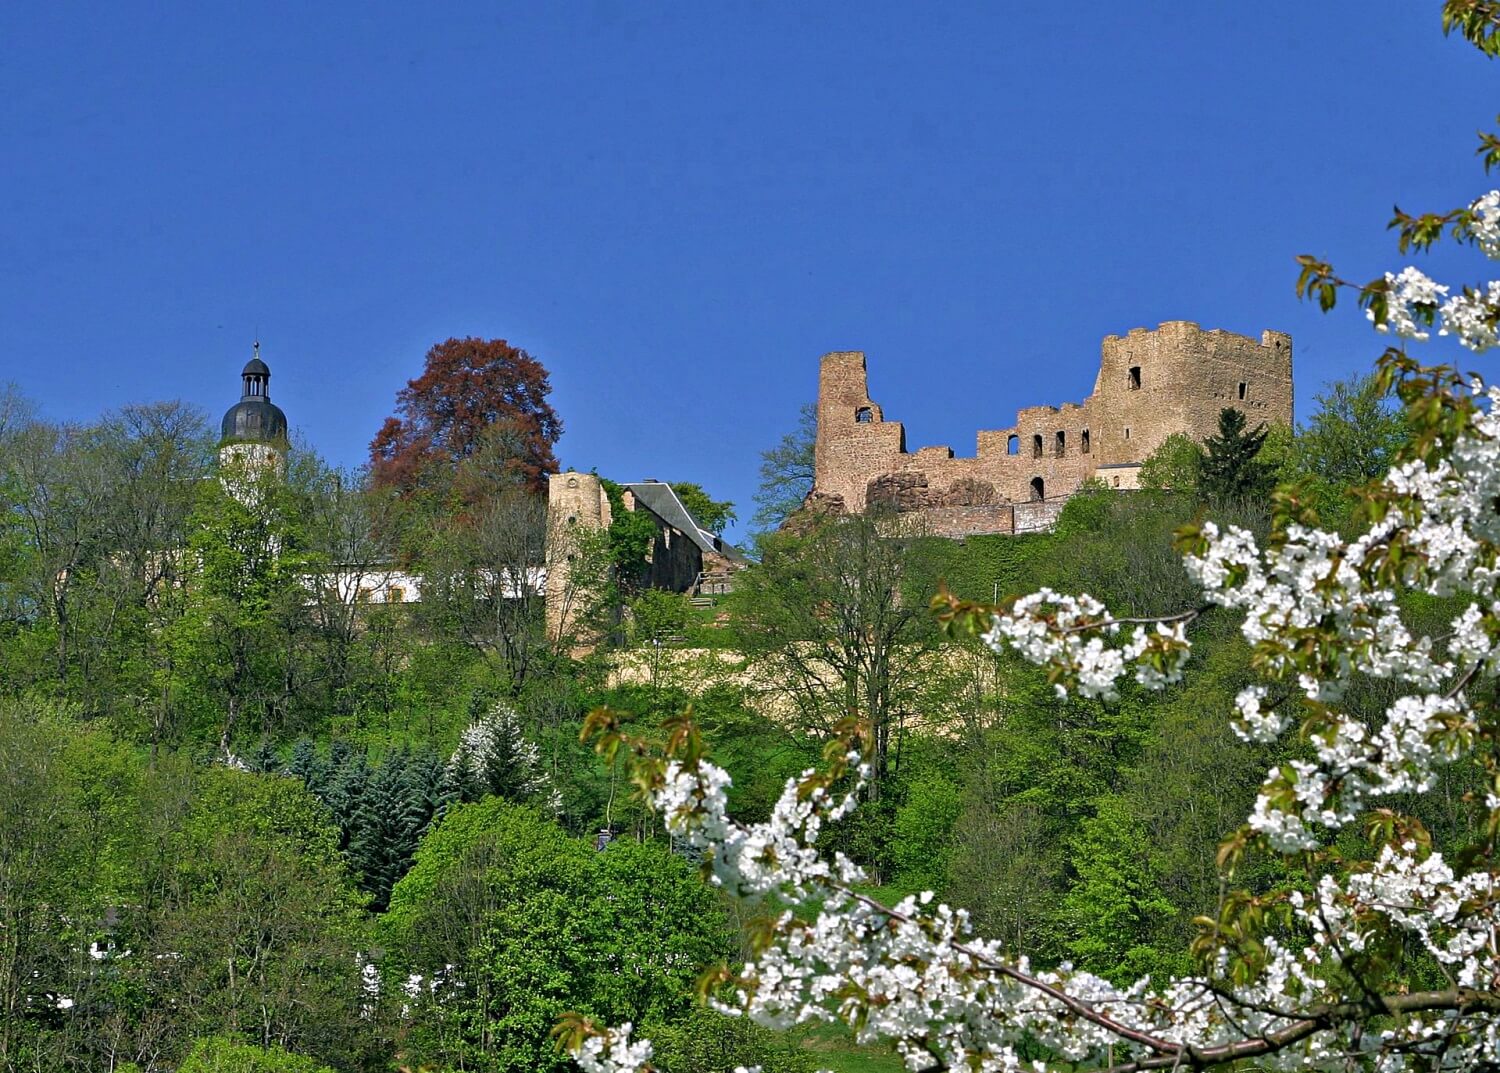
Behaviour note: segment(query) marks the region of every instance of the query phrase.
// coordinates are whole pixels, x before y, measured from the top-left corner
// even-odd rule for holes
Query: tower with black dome
[[[270,466],[279,473],[284,471],[288,426],[284,412],[269,399],[270,369],[259,357],[259,342],[255,342],[253,356],[242,371],[242,394],[240,400],[226,412],[222,421],[219,457],[221,470],[251,471]]]

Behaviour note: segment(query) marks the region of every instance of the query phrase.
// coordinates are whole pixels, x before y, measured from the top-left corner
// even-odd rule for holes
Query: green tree
[[[652,1063],[663,1073],[734,1073],[736,1069],[754,1067],[765,1073],[809,1073],[828,1064],[826,1057],[803,1050],[792,1037],[770,1031],[743,1017],[729,1017],[709,1009],[696,1007],[671,1022],[646,1021],[642,1030],[656,1045]]]
[[[895,883],[903,889],[941,891],[946,887],[953,828],[962,806],[961,789],[945,775],[930,773],[911,782],[905,789],[905,799],[896,811],[893,830],[893,863],[895,867]]]
[[[817,427],[817,412],[815,403],[807,403],[799,409],[796,428],[784,435],[778,445],[761,452],[760,483],[755,498],[757,510],[752,522],[756,528],[763,531],[776,528],[790,515],[799,508],[812,488],[815,474],[815,447]]]
[[[284,730],[304,680],[309,626],[299,532],[285,483],[275,468],[231,459],[220,471],[219,479],[202,482],[190,525],[186,607],[166,631],[165,640],[172,650],[167,672],[170,690],[203,736],[213,732],[219,748],[227,753],[240,731],[253,731],[257,737]]]
[[[1139,485],[1147,490],[1193,493],[1197,491],[1204,462],[1203,449],[1184,433],[1176,432],[1167,437],[1143,462],[1138,477]]]
[[[617,842],[600,854],[529,810],[493,798],[451,809],[424,839],[412,870],[397,884],[379,928],[390,971],[420,975],[407,1042],[412,1059],[506,1071],[564,1069],[570,1061],[554,1049],[548,1034],[562,1012],[577,1009],[597,1016],[674,1021],[692,1009],[692,986],[702,965],[728,955],[733,943],[720,909],[689,866],[657,846]]]
[[[709,532],[719,534],[736,520],[734,505],[731,501],[715,501],[699,484],[688,482],[671,482],[670,486],[697,523]]]
[[[728,604],[738,645],[761,669],[761,676],[794,707],[804,730],[824,735],[851,714],[868,725],[871,738],[871,800],[879,800],[891,762],[891,747],[898,714],[910,703],[935,636],[924,606],[903,597],[906,581],[916,562],[918,539],[895,530],[882,532],[882,520],[869,515],[821,519],[801,534],[769,533],[760,540],[761,562],[740,573]]]
[[[211,767],[197,779],[190,807],[168,845],[176,863],[170,874],[160,914],[138,965],[159,993],[171,995],[175,1019],[193,1036],[227,1033],[265,1047],[282,1047],[347,1064],[372,1042],[360,1008],[366,1003],[358,955],[365,946],[362,904],[337,850],[337,836],[320,805],[297,780]]]
[[[1350,488],[1386,475],[1400,449],[1410,435],[1405,418],[1393,400],[1392,393],[1375,375],[1367,375],[1333,382],[1314,397],[1317,407],[1306,426],[1299,431],[1297,442],[1298,461],[1304,470],[1338,488]]]
[[[1220,411],[1218,433],[1205,441],[1205,452],[1200,468],[1199,489],[1206,498],[1216,501],[1254,501],[1269,494],[1274,478],[1269,468],[1257,457],[1269,431],[1263,423],[1247,431],[1247,420],[1243,412],[1232,408],[1225,408]]]
[[[1180,953],[1165,959],[1159,950],[1182,946],[1178,910],[1162,891],[1144,827],[1120,798],[1100,798],[1095,816],[1085,819],[1070,846],[1072,863],[1077,879],[1062,901],[1061,912],[1067,950],[1080,968],[1119,981],[1128,981],[1149,973],[1187,972],[1192,962]]]

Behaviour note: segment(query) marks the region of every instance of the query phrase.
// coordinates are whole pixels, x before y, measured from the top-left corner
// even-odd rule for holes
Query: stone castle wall
[[[925,513],[932,531],[947,535],[1025,531],[1049,526],[1062,502],[1089,478],[1099,477],[1112,487],[1136,488],[1139,465],[1171,434],[1181,432],[1199,442],[1216,432],[1219,412],[1227,406],[1244,410],[1251,423],[1292,423],[1293,392],[1290,336],[1267,330],[1256,340],[1221,330],[1205,331],[1192,322],[1170,321],[1151,331],[1141,328],[1102,340],[1100,368],[1091,394],[1082,403],[1022,408],[1010,428],[978,431],[975,456],[957,458],[950,447],[925,447],[909,453],[902,422],[885,420],[882,408],[869,397],[864,353],[853,351],[827,353],[821,361],[813,498],[824,506],[860,514],[873,507]]]
[[[578,627],[578,619],[589,603],[592,594],[579,588],[574,579],[572,566],[574,559],[576,538],[579,533],[603,530],[611,524],[612,510],[608,497],[598,477],[592,474],[569,472],[548,476],[548,521],[545,604],[547,635],[555,642],[574,636]],[[592,638],[577,639],[575,651],[588,652]]]

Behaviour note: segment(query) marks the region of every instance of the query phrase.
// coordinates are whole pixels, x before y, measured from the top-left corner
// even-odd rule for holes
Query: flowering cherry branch
[[[1299,724],[1307,753],[1269,770],[1245,825],[1222,845],[1218,863],[1229,872],[1252,845],[1308,864],[1315,877],[1302,888],[1266,894],[1227,891],[1215,916],[1198,919],[1198,975],[1118,986],[1067,965],[1044,969],[973,934],[967,913],[920,894],[889,908],[856,888],[866,877],[855,861],[819,848],[821,833],[855,807],[866,774],[857,720],[840,725],[821,766],[788,781],[767,822],[743,825],[727,815],[728,774],[710,760],[688,711],[664,724],[664,744],[628,735],[609,711],[594,712],[584,730],[607,756],[627,752],[636,783],[674,836],[702,853],[710,881],[775,909],[743,967],[714,969],[702,989],[713,1007],[773,1028],[840,1020],[863,1042],[890,1040],[911,1070],[1043,1068],[1023,1052],[1094,1070],[1198,1069],[1253,1058],[1265,1069],[1467,1069],[1500,1063],[1500,719],[1488,684],[1500,675],[1500,388],[1388,349],[1378,375],[1403,401],[1413,437],[1387,476],[1362,490],[1366,530],[1352,538],[1321,529],[1292,493],[1277,496],[1268,538],[1208,521],[1178,534],[1186,569],[1203,594],[1199,607],[1157,620],[1115,617],[1095,598],[1043,590],[990,608],[940,595],[934,606],[948,629],[974,628],[986,643],[1047,667],[1056,691],[1111,700],[1127,677],[1152,690],[1180,681],[1192,652],[1186,627],[1210,607],[1236,614],[1259,680],[1236,696],[1234,730],[1248,742],[1274,743]],[[1362,305],[1378,330],[1412,342],[1447,334],[1475,354],[1497,344],[1500,281],[1455,292],[1410,267],[1360,289]],[[1471,761],[1486,775],[1481,836],[1467,852],[1444,856],[1420,822],[1381,804],[1432,790],[1445,766]],[[650,1068],[650,1043],[574,1015],[559,1026],[559,1038],[588,1073],[633,1073]],[[1404,244],[1424,248],[1444,229],[1500,260],[1500,191],[1491,191],[1454,216],[1402,220]],[[1465,601],[1444,630],[1426,635],[1407,622],[1401,598],[1410,591]],[[1359,677],[1389,681],[1396,697],[1373,724],[1345,702]],[[1392,952],[1415,948],[1449,986],[1411,992]],[[1298,290],[1329,307],[1344,281],[1306,257]],[[1370,861],[1345,861],[1332,845],[1341,830],[1362,819],[1376,850]]]

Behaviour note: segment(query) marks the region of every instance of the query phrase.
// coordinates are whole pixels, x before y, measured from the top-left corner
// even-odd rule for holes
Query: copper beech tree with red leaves
[[[552,449],[562,432],[562,423],[547,399],[552,387],[547,369],[536,358],[503,340],[468,338],[450,338],[428,350],[423,373],[397,394],[398,415],[388,417],[371,444],[372,476],[377,487],[394,488],[404,495],[453,487],[465,463],[501,472],[534,492],[545,491],[546,475],[559,469]]]

